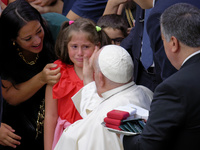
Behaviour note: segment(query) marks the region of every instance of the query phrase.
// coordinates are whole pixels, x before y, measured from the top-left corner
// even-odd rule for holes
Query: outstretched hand
[[[99,50],[98,46],[96,46],[94,51],[91,57],[90,58],[86,57],[84,57],[83,68],[83,77],[84,85],[86,85],[91,82],[94,81],[93,74],[94,74],[93,65],[94,60],[96,52]]]
[[[13,132],[15,132],[14,128],[13,130],[12,127],[4,123],[1,123],[0,132],[0,144],[4,146],[9,146],[13,148],[16,148],[18,144],[19,146],[20,144],[21,137],[17,135]]]

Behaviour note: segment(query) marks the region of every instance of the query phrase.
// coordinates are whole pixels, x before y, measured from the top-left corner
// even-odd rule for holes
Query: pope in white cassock
[[[93,56],[91,57],[89,61],[84,60],[84,84],[86,84],[73,98],[74,103],[80,114],[84,118],[74,123],[64,130],[62,135],[55,148],[55,150],[123,150],[123,146],[118,136],[114,133],[109,131],[101,124],[109,111],[119,106],[127,105],[131,103],[146,109],[149,110],[153,94],[150,90],[143,86],[138,86],[132,81],[133,77],[133,68],[134,66],[131,57],[126,50],[119,46],[115,45],[108,45],[99,50],[94,52]],[[94,71],[95,82],[92,82],[93,76],[92,67]]]

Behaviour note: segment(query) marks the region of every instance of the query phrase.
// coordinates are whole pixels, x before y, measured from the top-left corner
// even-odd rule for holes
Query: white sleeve
[[[82,117],[84,118],[91,112],[102,102],[103,98],[99,97],[99,95],[97,93],[96,86],[95,82],[92,82],[90,83],[85,86],[75,94],[72,98],[73,102],[74,102],[75,106],[79,112]]]

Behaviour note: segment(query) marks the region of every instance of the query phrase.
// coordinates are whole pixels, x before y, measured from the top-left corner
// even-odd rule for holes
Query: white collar
[[[189,59],[195,55],[199,53],[200,53],[200,50],[197,51],[188,56],[183,62],[181,66],[183,66],[184,63]]]
[[[104,99],[105,100],[118,93],[122,91],[127,89],[128,88],[132,86],[135,86],[136,85],[135,82],[131,81],[131,82],[119,87],[113,89],[105,92],[101,94],[103,95],[102,96]]]

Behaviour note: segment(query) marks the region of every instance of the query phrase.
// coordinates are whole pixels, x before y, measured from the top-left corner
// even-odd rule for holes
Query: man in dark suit
[[[151,65],[149,68],[145,69],[141,61],[141,54],[144,53],[144,48],[142,48],[143,43],[143,32],[145,28],[144,27],[144,22],[148,20],[145,20],[145,10],[143,9],[138,5],[136,5],[136,11],[135,26],[131,31],[127,38],[126,38],[122,41],[121,46],[125,48],[131,55],[133,59],[134,63],[134,79],[135,83],[139,85],[143,85],[147,87],[151,90],[154,91],[154,90],[158,84],[162,81],[159,74],[157,74],[155,69]],[[150,47],[150,45],[148,49],[150,51],[152,51]],[[150,56],[149,57],[154,57],[152,56],[148,55]],[[148,56],[146,59],[149,59]],[[148,1],[152,1],[152,2],[154,1],[150,0]]]
[[[130,150],[168,150],[178,150],[199,149],[200,129],[200,84],[200,68],[199,70],[200,62],[200,10],[196,7],[192,5],[184,3],[179,3],[167,8],[162,15],[160,20],[161,26],[162,39],[163,41],[166,55],[171,63],[178,71],[162,82],[155,90],[154,97],[151,106],[148,120],[142,134],[137,136],[125,136],[123,139],[124,150]]]
[[[168,59],[165,53],[162,39],[161,38],[159,19],[164,10],[170,6],[177,3],[188,3],[194,5],[199,8],[200,8],[200,4],[199,0],[156,0],[156,1],[155,5],[150,14],[147,23],[147,30],[149,37],[151,45],[154,55],[154,59],[156,74],[160,76],[163,81],[177,71],[171,64]]]

